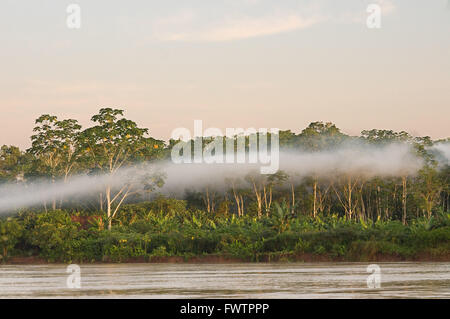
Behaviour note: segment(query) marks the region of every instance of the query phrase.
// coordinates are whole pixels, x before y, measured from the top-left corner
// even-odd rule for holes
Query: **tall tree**
[[[438,203],[440,193],[443,188],[437,169],[433,166],[427,165],[419,171],[419,173],[415,181],[416,194],[422,207],[427,213],[428,218],[431,218],[433,211],[434,206]]]
[[[106,207],[108,222],[108,229],[111,229],[112,224],[112,220],[116,215],[125,199],[131,195],[136,194],[137,183],[142,182],[135,179],[128,179],[116,189],[114,189],[113,181],[113,177],[117,175],[120,169],[143,161],[151,158],[151,154],[160,154],[160,143],[153,139],[146,137],[148,133],[148,129],[138,127],[136,123],[123,117],[124,110],[108,108],[101,108],[98,114],[94,115],[91,119],[96,125],[85,130],[81,133],[80,142],[84,150],[86,156],[85,161],[89,163],[92,169],[97,171],[110,177],[105,186]],[[150,191],[155,187],[161,185],[161,179],[153,176],[147,176],[148,178],[145,190]]]
[[[45,114],[39,117],[35,122],[36,126],[33,131],[36,133],[31,136],[32,146],[27,151],[34,156],[37,162],[36,166],[41,175],[47,176],[54,183],[56,179],[62,177],[65,182],[72,172],[76,161],[79,150],[78,144],[78,140],[81,127],[76,120],[68,119],[60,121],[56,116]],[[56,210],[56,198],[52,199],[52,208]]]

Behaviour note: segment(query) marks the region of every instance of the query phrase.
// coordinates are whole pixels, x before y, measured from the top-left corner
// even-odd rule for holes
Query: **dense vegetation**
[[[196,256],[222,256],[251,261],[290,259],[327,258],[338,260],[373,260],[379,258],[417,259],[430,258],[448,261],[450,252],[449,165],[434,145],[448,145],[450,140],[433,141],[428,137],[412,137],[408,133],[383,130],[364,131],[357,137],[345,135],[332,123],[314,122],[298,134],[288,131],[279,132],[281,149],[317,152],[335,148],[348,141],[363,141],[376,147],[399,141],[410,145],[415,155],[424,161],[418,172],[391,176],[374,176],[367,178],[354,174],[324,177],[319,175],[297,178],[282,171],[272,175],[248,174],[239,179],[225,180],[226,188],[210,185],[188,190],[180,199],[157,196],[158,189],[164,182],[164,175],[148,176],[119,186],[106,184],[103,191],[83,198],[57,197],[29,207],[0,212],[0,259],[5,261],[14,256],[39,256],[49,261],[70,262],[161,260],[170,256],[189,258]],[[0,153],[0,183],[7,185],[26,185],[37,180],[69,183],[75,175],[115,175],[123,168],[168,158],[176,141],[165,142],[149,137],[147,129],[139,128],[136,123],[123,117],[123,110],[102,109],[92,119],[94,125],[83,130],[76,120],[58,120],[55,116],[43,115],[37,119],[31,147],[25,152],[14,146],[2,146]]]
[[[0,223],[0,230],[2,238],[3,256],[39,256],[49,261],[68,262],[116,262],[139,261],[167,261],[169,256],[177,256],[182,259],[217,256],[243,261],[318,260],[365,261],[380,260],[447,260],[450,249],[450,215],[441,213],[429,219],[421,218],[414,220],[407,227],[398,221],[378,221],[374,222],[352,221],[336,215],[311,217],[303,215],[293,216],[285,205],[274,204],[276,208],[271,216],[261,218],[246,216],[241,217],[212,215],[203,211],[186,209],[186,201],[161,198],[150,203],[145,203],[125,205],[112,230],[108,231],[100,216],[76,216],[60,210],[37,214],[31,213],[21,213],[17,218],[5,220]]]

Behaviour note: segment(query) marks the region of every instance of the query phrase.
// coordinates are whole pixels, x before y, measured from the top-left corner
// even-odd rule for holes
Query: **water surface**
[[[109,264],[81,265],[81,289],[67,288],[67,280],[66,265],[0,265],[0,298],[450,298],[450,263],[414,263],[410,262],[400,263],[377,263],[381,268],[381,288],[371,290],[367,285],[367,266],[371,263],[336,263],[224,264]]]

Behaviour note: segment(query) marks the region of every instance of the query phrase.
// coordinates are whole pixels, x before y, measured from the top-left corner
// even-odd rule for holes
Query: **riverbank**
[[[122,215],[124,219],[114,224],[111,230],[105,229],[102,219],[93,219],[85,224],[73,220],[73,214],[63,211],[23,215],[1,222],[4,233],[0,238],[0,262],[29,264],[50,263],[128,263],[132,262],[169,263],[218,263],[241,262],[360,262],[403,261],[450,261],[450,214],[441,214],[433,218],[412,220],[407,226],[393,220],[381,221],[349,220],[335,216],[311,218],[307,216],[273,216],[261,218],[246,216],[242,217],[212,216],[203,212],[159,213],[150,213],[140,216],[134,210]]]
[[[439,255],[433,255],[428,253],[424,253],[419,255],[405,258],[405,257],[393,255],[386,255],[378,254],[369,258],[353,259],[338,258],[325,255],[304,254],[284,253],[273,253],[259,255],[256,262],[246,259],[241,259],[229,256],[219,255],[210,255],[186,257],[180,256],[148,257],[131,258],[119,261],[113,261],[107,260],[103,261],[85,262],[80,261],[79,264],[101,264],[122,263],[126,264],[143,263],[195,264],[213,264],[246,263],[292,263],[290,262],[319,263],[374,262],[450,262],[450,253]],[[55,264],[55,262],[50,262],[39,256],[32,256],[30,257],[12,257],[2,264],[9,265],[36,265]]]

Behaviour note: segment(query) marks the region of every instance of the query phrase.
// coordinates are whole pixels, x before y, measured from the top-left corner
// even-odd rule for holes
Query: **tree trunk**
[[[360,189],[360,193],[361,209],[361,214],[363,219],[366,220],[367,220],[366,208],[365,206],[363,192],[363,184],[362,184]]]
[[[241,217],[241,211],[240,200],[239,196],[236,192],[234,185],[233,185],[232,189],[234,198],[236,203],[238,216]]]
[[[317,198],[317,180],[314,180],[313,189],[313,216],[315,219],[317,212],[316,204]]]
[[[206,197],[204,197],[204,202],[208,213],[211,213],[211,206],[210,201],[209,190],[210,189],[206,188]]]
[[[351,221],[353,213],[352,202],[352,190],[351,179],[349,176],[348,183],[348,208],[349,218]]]
[[[376,197],[376,203],[377,215],[377,219],[381,219],[381,207],[380,198],[379,191],[380,193],[380,188],[381,187],[377,186]]]
[[[241,216],[245,215],[244,214],[244,202],[243,197],[244,196],[240,195],[239,194],[241,206],[240,210],[241,212]]]
[[[402,221],[403,225],[406,225],[407,223],[407,209],[406,205],[407,191],[407,181],[406,177],[402,177],[402,185],[403,189],[402,194],[402,208],[403,212],[402,217]]]
[[[294,210],[295,204],[295,197],[294,184],[291,184],[292,201],[291,210],[291,214],[293,215],[295,214]]]
[[[255,182],[253,182],[254,190],[257,202],[257,206],[258,210],[257,212],[258,214],[258,218],[261,218],[262,216],[262,196],[259,191],[257,187]]]
[[[106,200],[107,208],[108,226],[108,230],[111,231],[112,225],[111,207],[111,187],[108,185],[106,189]]]
[[[56,210],[56,200],[55,196],[53,196],[52,201],[52,209],[53,211]],[[55,179],[52,175],[52,183],[54,186],[55,182]]]
[[[269,214],[268,213],[268,203],[267,196],[266,187],[264,184],[263,189],[264,204],[266,215],[267,218]]]

